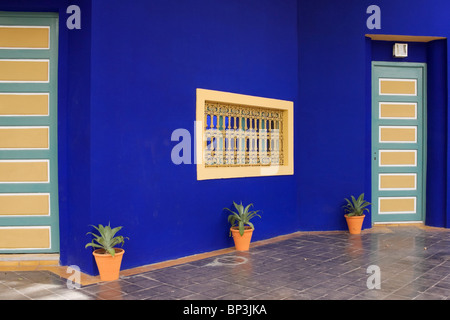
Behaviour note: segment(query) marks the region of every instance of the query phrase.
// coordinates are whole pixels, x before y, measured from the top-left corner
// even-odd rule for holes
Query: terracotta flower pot
[[[229,230],[231,230],[235,245],[236,250],[241,251],[247,251],[249,250],[253,229],[250,227],[245,227],[244,232],[245,233],[241,236],[239,232],[239,228],[237,227],[233,227]]]
[[[119,279],[119,274],[123,255],[125,251],[123,249],[115,248],[115,253],[114,257],[109,254],[104,254],[104,249],[99,249],[92,251],[95,258],[100,275],[100,279],[103,281],[111,281]]]
[[[361,232],[363,222],[365,215],[357,216],[349,216],[346,214],[345,216],[350,234],[360,234]]]

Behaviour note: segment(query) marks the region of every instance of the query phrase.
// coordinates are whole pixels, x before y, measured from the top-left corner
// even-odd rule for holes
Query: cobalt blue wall
[[[222,208],[232,206],[232,201],[254,203],[255,209],[262,210],[262,219],[255,218],[256,231],[253,240],[268,238],[298,230],[298,215],[296,211],[296,179],[292,176],[196,181],[196,165],[174,165],[171,160],[171,151],[177,142],[171,142],[172,130],[186,128],[193,134],[195,115],[196,87],[287,100],[296,102],[298,86],[297,75],[297,1],[251,0],[247,1],[171,0],[133,1],[133,5],[126,1],[93,1],[92,10],[92,70],[90,143],[91,205],[92,223],[108,223],[125,226],[122,233],[130,238],[125,247],[127,258],[123,260],[125,268],[233,246],[232,239],[228,237],[227,215]],[[84,233],[86,226],[78,226]]]
[[[63,92],[59,91],[59,173],[59,181],[61,265],[87,265],[87,270],[95,269],[95,262],[91,259],[90,252],[83,247],[89,240],[86,235],[89,225],[93,223],[91,216],[91,170],[90,166],[91,160],[91,81],[91,0],[81,0],[69,2],[79,6],[81,10],[81,29],[67,30],[66,25],[66,20],[69,15],[65,11],[67,6],[63,7],[60,16],[60,37],[66,46],[67,56],[60,64],[60,82],[67,86],[67,90]],[[65,72],[66,76],[61,78],[61,72]]]
[[[439,40],[427,43],[427,69],[428,75],[427,110],[427,139],[427,167],[426,224],[439,227],[450,227],[450,220],[447,212],[448,196],[447,197],[448,167],[447,161],[448,143],[447,134],[449,126],[448,118],[448,93],[447,70],[447,61],[448,57],[447,48],[447,40]]]
[[[307,151],[296,158],[297,199],[301,230],[311,230],[343,229],[346,225],[342,218],[342,199],[352,194],[366,193],[366,197],[370,199],[370,133],[370,60],[392,60],[390,43],[376,44],[365,38],[365,34],[388,34],[449,37],[450,23],[447,16],[450,8],[448,1],[436,1],[432,3],[425,1],[339,1],[325,0],[320,1],[299,1],[299,90],[298,109],[301,119],[309,119],[296,125],[300,133],[296,145]],[[407,61],[423,61],[429,64],[429,94],[434,95],[428,101],[429,123],[428,146],[427,215],[426,224],[449,228],[448,191],[448,123],[447,114],[448,99],[447,40],[440,40],[424,44],[411,44],[413,55]],[[374,3],[381,8],[381,30],[369,30],[365,24],[369,15],[365,10]],[[370,227],[370,216],[365,220],[364,227]]]
[[[367,169],[365,165],[367,150],[366,132],[368,128],[365,120],[367,116],[365,89],[366,57],[365,29],[365,7],[357,1],[299,1],[299,95],[297,112],[300,113],[296,127],[299,132],[296,142],[296,171],[298,212],[300,220],[299,230],[344,230],[346,226],[342,208],[344,198],[365,192],[367,197],[371,192],[365,187],[371,183],[365,179]]]

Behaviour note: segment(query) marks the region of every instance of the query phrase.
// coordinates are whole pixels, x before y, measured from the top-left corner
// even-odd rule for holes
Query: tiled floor
[[[401,227],[378,227],[366,230],[359,236],[353,236],[345,232],[300,233],[281,241],[252,247],[249,252],[231,252],[216,256],[129,276],[123,276],[117,281],[94,284],[75,289],[68,289],[66,280],[48,271],[24,271],[0,272],[0,299],[116,299],[211,300],[215,299],[224,300],[248,299],[253,300],[272,300],[293,299],[298,300],[323,299],[338,300],[357,299],[394,300],[428,299],[437,300],[450,299],[450,229],[405,226]],[[377,266],[381,273],[368,273],[368,266]],[[381,281],[379,289],[367,287],[376,284],[377,278]]]

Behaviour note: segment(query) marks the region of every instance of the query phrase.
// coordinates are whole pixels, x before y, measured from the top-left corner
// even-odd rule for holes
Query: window
[[[288,101],[257,97],[203,89],[197,89],[197,119],[196,132],[197,180],[226,178],[249,177],[293,174],[293,103]]]

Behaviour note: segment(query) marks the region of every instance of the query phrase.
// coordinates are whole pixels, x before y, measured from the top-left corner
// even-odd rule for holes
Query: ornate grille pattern
[[[206,101],[204,118],[205,132],[204,140],[206,144],[204,158],[206,167],[255,166],[283,165],[283,110],[265,108],[222,103],[220,102]]]

